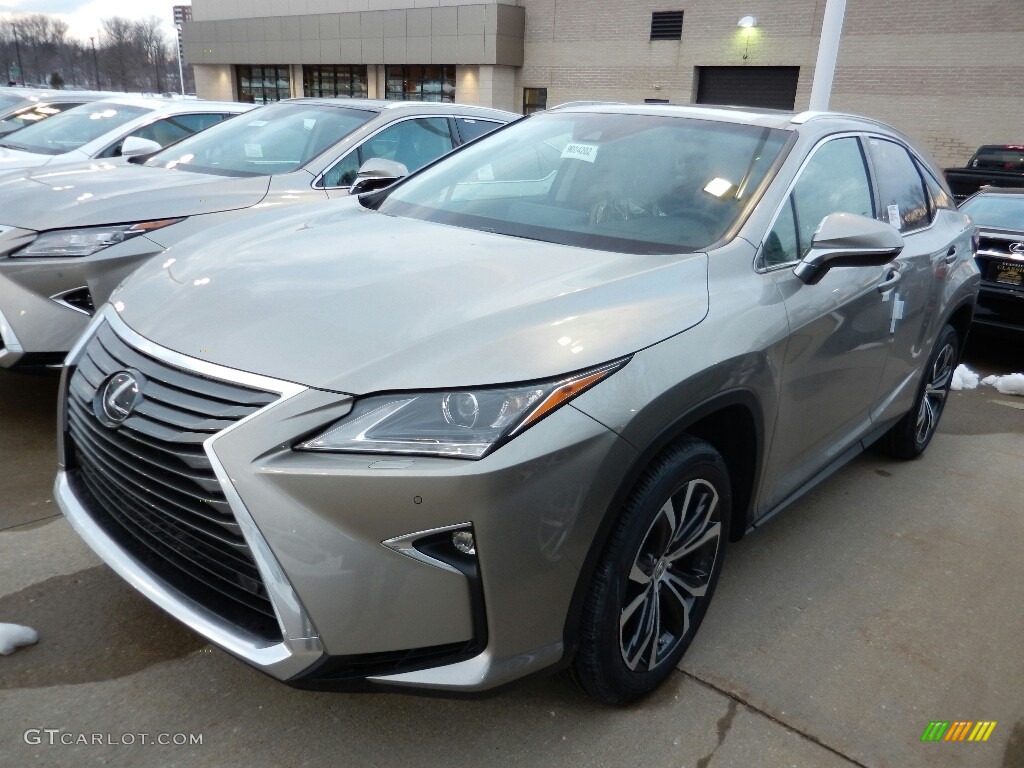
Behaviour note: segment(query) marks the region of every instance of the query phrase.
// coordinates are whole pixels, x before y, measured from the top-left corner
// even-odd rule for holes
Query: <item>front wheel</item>
[[[927,447],[935,433],[947,399],[959,353],[959,338],[954,328],[946,324],[940,333],[926,366],[922,382],[913,406],[880,441],[880,447],[891,456],[901,459],[912,459],[921,455]]]
[[[580,647],[573,662],[572,677],[594,698],[609,703],[624,703],[650,692],[669,676],[697,632],[712,597],[722,567],[731,511],[728,472],[720,455],[707,442],[689,438],[672,447],[652,464],[631,494],[594,574],[582,620]]]

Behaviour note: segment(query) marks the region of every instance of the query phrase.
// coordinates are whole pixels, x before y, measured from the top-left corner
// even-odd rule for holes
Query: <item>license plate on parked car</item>
[[[1024,264],[1018,264],[1003,262],[997,262],[990,267],[990,278],[996,282],[1019,286],[1024,284]]]

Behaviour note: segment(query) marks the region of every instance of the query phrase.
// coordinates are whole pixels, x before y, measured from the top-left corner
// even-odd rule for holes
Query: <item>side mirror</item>
[[[164,148],[158,142],[148,139],[133,136],[129,136],[123,141],[121,149],[121,157],[128,158],[139,158],[154,154]]]
[[[806,284],[811,285],[818,283],[830,269],[835,267],[884,266],[897,257],[904,247],[904,241],[900,233],[887,223],[855,214],[835,213],[824,218],[812,238],[811,248],[794,270],[797,277]]]
[[[357,176],[349,190],[350,194],[355,195],[380,189],[388,186],[409,174],[407,167],[401,163],[381,158],[371,158],[360,167]]]

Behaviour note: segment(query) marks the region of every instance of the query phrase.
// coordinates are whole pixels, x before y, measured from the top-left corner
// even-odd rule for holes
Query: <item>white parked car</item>
[[[0,173],[24,168],[53,167],[95,159],[114,158],[136,154],[148,154],[232,116],[251,109],[252,105],[226,102],[170,100],[140,97],[114,98],[83,104],[13,133],[0,141]],[[123,146],[130,139],[129,148]]]

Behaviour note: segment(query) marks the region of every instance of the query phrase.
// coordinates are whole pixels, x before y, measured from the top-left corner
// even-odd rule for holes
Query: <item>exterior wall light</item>
[[[751,15],[747,15],[739,19],[737,26],[746,29],[751,29],[758,26],[758,21],[756,17]]]

